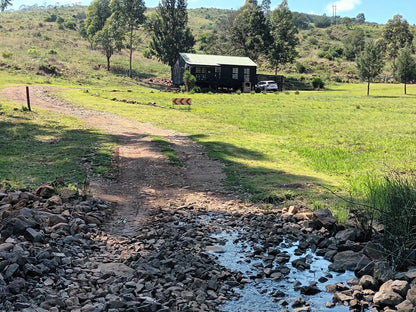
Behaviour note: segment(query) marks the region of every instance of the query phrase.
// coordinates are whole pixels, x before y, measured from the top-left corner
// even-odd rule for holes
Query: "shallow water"
[[[272,311],[292,310],[291,305],[296,299],[300,297],[306,300],[310,305],[312,311],[327,311],[340,312],[349,311],[349,308],[345,306],[337,306],[333,308],[325,308],[326,302],[331,302],[333,294],[325,292],[325,285],[341,282],[345,284],[347,280],[355,277],[354,272],[337,273],[328,271],[328,266],[330,262],[308,250],[300,256],[296,256],[294,252],[297,248],[297,243],[282,243],[279,247],[279,251],[285,251],[290,255],[290,259],[286,266],[290,268],[290,273],[277,282],[265,277],[260,280],[255,281],[251,280],[241,288],[234,288],[235,292],[241,296],[237,299],[226,302],[220,309],[225,312]],[[216,253],[219,263],[229,269],[239,271],[247,278],[257,272],[255,265],[261,263],[261,259],[250,257],[250,263],[247,262],[247,254],[253,251],[248,242],[240,241],[240,235],[236,232],[222,232],[212,236],[226,243],[217,246],[223,247],[224,253]],[[329,279],[322,283],[318,282],[317,286],[323,292],[310,296],[303,295],[298,291],[294,290],[294,282],[299,281],[301,286],[308,285],[313,281],[317,281],[321,276]],[[304,270],[298,270],[291,265],[292,260],[306,256],[310,265],[310,269]],[[277,291],[281,291],[286,295],[283,297],[275,298],[271,295]],[[289,305],[284,307],[278,302],[284,299]]]

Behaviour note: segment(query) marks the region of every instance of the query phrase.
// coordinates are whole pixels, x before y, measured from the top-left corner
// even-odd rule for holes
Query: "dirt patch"
[[[40,87],[31,87],[31,103],[32,109],[42,108],[55,111],[73,116],[87,123],[90,127],[100,129],[117,136],[119,144],[117,148],[119,173],[116,180],[108,180],[97,178],[91,178],[90,185],[93,195],[98,198],[112,202],[117,206],[113,218],[108,222],[105,230],[113,235],[132,236],[135,232],[146,219],[151,210],[171,207],[192,206],[209,210],[239,210],[252,206],[239,201],[238,195],[225,189],[223,185],[224,176],[222,163],[209,159],[203,146],[198,145],[185,134],[174,131],[157,128],[148,123],[141,123],[123,118],[114,114],[99,112],[76,107],[57,98],[53,93],[54,88]],[[173,144],[173,148],[183,166],[173,166],[168,159],[151,139],[150,135],[158,135]],[[2,96],[22,103],[26,103],[26,94],[25,87],[13,87],[2,90]]]

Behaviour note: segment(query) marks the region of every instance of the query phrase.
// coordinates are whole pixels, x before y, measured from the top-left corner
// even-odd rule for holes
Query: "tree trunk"
[[[130,57],[129,61],[130,60],[129,77],[132,78],[132,62],[133,46],[133,30],[131,27],[130,32]]]
[[[110,71],[110,56],[107,56],[107,71]]]
[[[370,90],[370,80],[368,80],[367,91],[367,96],[369,96]]]
[[[405,81],[404,86],[404,93],[406,96],[407,92],[407,85]]]

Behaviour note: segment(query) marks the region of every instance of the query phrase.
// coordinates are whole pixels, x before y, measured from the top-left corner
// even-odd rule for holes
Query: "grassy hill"
[[[90,49],[89,43],[79,35],[78,30],[85,15],[87,7],[83,6],[73,6],[50,9],[26,11],[6,12],[0,14],[0,60],[1,68],[13,72],[19,72],[31,75],[43,75],[46,82],[49,77],[54,75],[64,81],[93,84],[112,79],[114,74],[124,76],[128,68],[128,56],[125,50],[114,55],[111,59],[113,69],[111,73],[105,73],[105,58],[99,51]],[[334,81],[357,81],[355,64],[342,57],[331,57],[332,51],[343,49],[343,42],[348,34],[355,28],[363,28],[367,40],[380,38],[383,25],[368,24],[349,26],[343,25],[333,25],[327,28],[317,28],[310,23],[307,29],[300,30],[299,35],[300,43],[298,47],[299,57],[294,64],[288,64],[280,73],[304,81],[310,81],[312,76],[319,76],[327,82]],[[195,47],[197,52],[202,52],[204,36],[215,33],[221,41],[227,43],[227,34],[233,17],[237,11],[216,9],[201,8],[189,10],[189,24],[197,40]],[[134,74],[136,78],[169,77],[170,71],[168,67],[154,59],[143,58],[143,50],[147,47],[149,39],[144,31],[139,35],[140,43],[134,55]],[[232,54],[232,48],[229,44],[219,44],[214,48],[217,53]],[[273,70],[268,68],[266,60],[259,60],[259,73],[273,74]],[[59,20],[53,22],[47,22],[48,18],[54,14]],[[388,64],[383,76],[391,76]]]

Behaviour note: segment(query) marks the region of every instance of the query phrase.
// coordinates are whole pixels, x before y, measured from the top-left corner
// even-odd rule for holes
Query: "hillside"
[[[0,14],[0,68],[11,72],[44,77],[46,83],[53,75],[60,81],[69,81],[81,84],[92,84],[103,83],[114,78],[114,74],[124,77],[128,67],[128,57],[126,49],[111,58],[112,70],[109,74],[105,70],[105,58],[100,51],[91,49],[89,43],[81,37],[78,30],[85,16],[87,6],[75,6],[40,10],[5,12]],[[380,38],[383,26],[374,24],[351,25],[341,24],[319,29],[309,22],[299,32],[300,43],[298,47],[299,57],[294,63],[282,68],[281,74],[301,80],[309,81],[313,76],[318,76],[327,82],[334,81],[357,82],[355,62],[347,61],[343,55],[345,38],[353,31],[359,28],[363,30],[367,40]],[[195,50],[200,53],[233,54],[232,45],[227,36],[235,11],[202,8],[189,10],[189,24],[197,40]],[[139,36],[140,45],[134,55],[134,78],[170,77],[170,69],[155,59],[144,58],[143,53],[147,46],[149,38],[144,31]],[[273,73],[265,60],[259,60],[259,73]],[[387,65],[383,76],[392,76]],[[56,20],[50,23],[51,16],[55,16]]]

